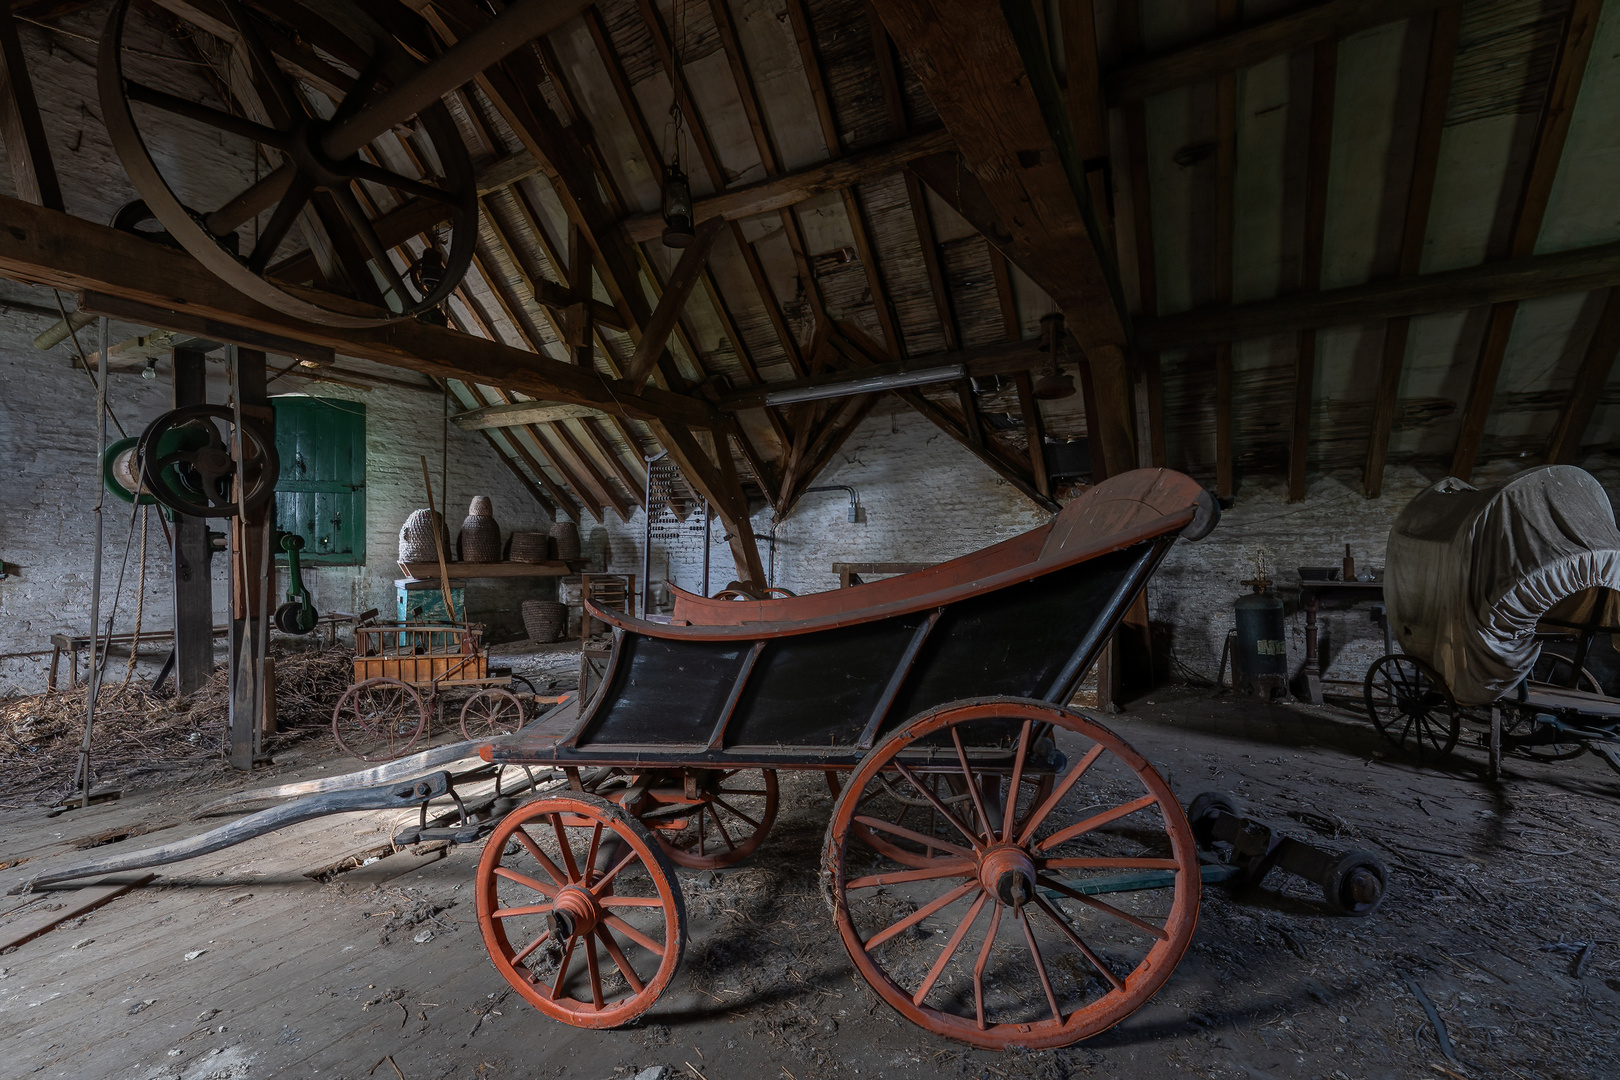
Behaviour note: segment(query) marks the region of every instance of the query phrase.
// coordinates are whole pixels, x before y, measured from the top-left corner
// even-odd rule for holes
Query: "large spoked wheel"
[[[1364,700],[1374,726],[1391,745],[1424,764],[1439,761],[1451,753],[1460,735],[1460,715],[1455,702],[1440,675],[1426,663],[1410,656],[1390,654],[1379,659],[1369,670],[1364,683]]]
[[[778,785],[775,770],[662,770],[635,774],[620,773],[604,784],[601,793],[633,813],[653,834],[673,863],[689,869],[717,869],[737,864],[758,849],[773,825],[778,805]]]
[[[203,404],[186,406],[164,413],[152,421],[140,438],[138,452],[143,487],[161,504],[179,513],[204,517],[227,517],[236,515],[242,506],[253,508],[265,502],[273,494],[280,463],[275,447],[252,422],[244,421],[237,433],[233,411],[229,406]],[[242,448],[241,475],[245,490],[238,496],[236,486],[238,463],[234,454],[239,435]]]
[[[389,761],[406,754],[426,730],[428,723],[428,708],[415,688],[397,679],[381,677],[362,681],[349,688],[340,699],[333,713],[333,730],[336,741],[348,754],[366,761]]]
[[[477,871],[477,915],[484,942],[498,971],[522,996],[548,1016],[578,1027],[610,1029],[645,1013],[668,984],[678,966],[686,939],[684,904],[669,861],[646,828],[609,801],[589,794],[545,796],[509,815],[488,838]]]
[[[824,844],[823,877],[835,923],[857,970],[902,1016],[936,1033],[988,1049],[1059,1047],[1092,1036],[1116,1024],[1149,1000],[1167,980],[1190,943],[1196,923],[1201,883],[1195,840],[1175,795],[1147,760],[1095,720],[1059,707],[1021,698],[949,704],[907,723],[873,750],[842,788]],[[897,824],[892,808],[897,781],[929,803],[936,816],[913,825]],[[853,843],[859,826],[917,854],[907,862]],[[933,793],[951,785],[968,798],[948,803]],[[1045,793],[1024,778],[1044,773],[1052,782]]]
[[[460,728],[465,739],[472,740],[483,740],[513,733],[522,728],[524,721],[524,710],[521,700],[510,691],[493,687],[479,690],[466,701],[460,713]]]

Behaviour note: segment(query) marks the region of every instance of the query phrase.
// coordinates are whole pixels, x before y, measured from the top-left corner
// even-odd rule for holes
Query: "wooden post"
[[[174,578],[174,643],[177,694],[184,699],[208,683],[214,667],[212,582],[210,572],[211,552],[206,518],[177,514],[174,524],[173,564]],[[192,349],[175,349],[172,356],[172,407],[206,403],[206,354]]]
[[[274,704],[266,692],[269,593],[274,580],[274,561],[270,549],[276,508],[272,500],[246,515],[240,513],[230,522],[234,534],[231,591],[230,663],[233,669],[228,714],[227,756],[234,768],[251,771],[262,745],[262,734],[274,730]],[[274,415],[268,397],[265,353],[259,350],[236,347],[231,367],[232,391],[238,417],[256,427],[267,440],[274,440]],[[233,453],[243,453],[240,445],[233,447]]]

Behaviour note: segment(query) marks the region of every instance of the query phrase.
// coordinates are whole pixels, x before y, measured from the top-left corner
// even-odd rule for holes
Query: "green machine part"
[[[302,581],[299,553],[305,546],[304,538],[292,532],[282,536],[280,544],[288,559],[289,578],[288,601],[277,608],[274,617],[275,626],[284,633],[301,635],[313,632],[316,627],[319,615]]]
[[[101,468],[104,484],[109,491],[125,502],[136,502],[139,490],[139,505],[160,505],[158,500],[142,486],[140,479],[141,471],[138,455],[140,437],[132,436],[114,442],[105,448],[101,456]],[[198,449],[207,443],[207,434],[200,428],[184,425],[168,430],[159,440],[156,452],[160,457],[178,451]],[[172,481],[183,490],[193,491],[197,489],[195,478],[187,475],[178,464],[169,467]]]

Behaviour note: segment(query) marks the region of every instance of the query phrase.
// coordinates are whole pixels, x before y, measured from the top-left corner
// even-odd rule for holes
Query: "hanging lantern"
[[[665,167],[662,192],[662,216],[666,227],[662,235],[664,245],[671,248],[686,248],[696,239],[693,227],[693,209],[689,181],[676,160]]]

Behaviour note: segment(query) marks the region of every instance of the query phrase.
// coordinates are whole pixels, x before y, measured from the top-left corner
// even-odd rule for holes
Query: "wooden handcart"
[[[477,917],[496,969],[525,999],[549,1016],[580,1027],[616,1027],[646,1012],[669,984],[686,944],[685,908],[674,866],[724,867],[758,850],[777,814],[780,770],[819,770],[837,795],[822,852],[824,890],[840,937],[860,975],[899,1013],[934,1032],[986,1048],[1064,1046],[1112,1026],[1154,996],[1191,943],[1201,890],[1195,838],[1171,788],[1143,756],[1096,720],[1064,707],[1075,687],[1177,536],[1202,537],[1219,515],[1213,499],[1188,478],[1161,469],[1119,475],[1086,492],[1045,527],[918,573],[830,593],[780,599],[713,600],[680,592],[667,625],[595,607],[589,613],[615,628],[607,673],[588,701],[574,700],[484,749],[486,761],[562,770],[569,784],[519,807],[493,829],[477,870]]]
[[[523,699],[513,691],[514,676],[490,668],[479,627],[457,623],[406,622],[367,624],[355,629],[354,683],[334,707],[333,732],[337,742],[348,754],[367,761],[389,761],[407,755],[429,728],[430,718],[440,710],[442,695],[467,692],[458,717],[462,736],[468,740],[489,739],[519,730],[526,719]]]

